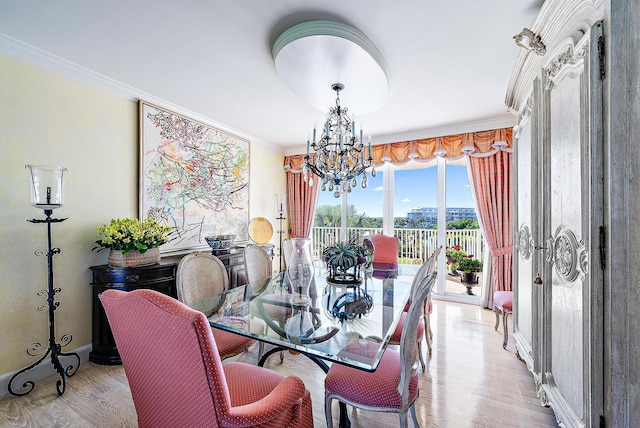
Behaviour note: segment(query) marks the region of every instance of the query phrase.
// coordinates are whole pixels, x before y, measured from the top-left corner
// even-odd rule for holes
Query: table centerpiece
[[[367,246],[358,244],[352,241],[350,242],[340,242],[327,247],[323,250],[322,259],[327,269],[328,273],[327,281],[331,283],[343,285],[352,285],[356,286],[361,284],[363,279],[362,276],[363,270],[370,267],[373,259],[373,251]]]

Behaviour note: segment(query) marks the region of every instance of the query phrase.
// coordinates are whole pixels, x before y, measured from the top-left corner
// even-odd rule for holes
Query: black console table
[[[173,256],[163,257],[159,263],[147,266],[126,268],[101,265],[89,267],[93,274],[92,283],[92,350],[89,354],[89,360],[94,363],[105,365],[120,365],[121,361],[106,315],[98,297],[104,291],[110,289],[117,289],[125,291],[131,291],[137,289],[152,289],[177,298],[176,279],[176,272],[179,262],[186,254]],[[233,248],[222,254],[215,254],[225,266],[229,279],[229,289],[246,283],[246,272],[244,262],[244,248]],[[273,246],[264,246],[265,250],[271,255],[273,254]]]
[[[104,365],[117,365],[122,363],[104,310],[98,298],[99,294],[108,289],[116,289],[126,291],[131,291],[137,289],[152,289],[177,298],[175,274],[177,266],[182,256],[163,257],[160,263],[148,266],[123,268],[106,265],[91,266],[92,276],[92,350],[89,354],[89,361]]]

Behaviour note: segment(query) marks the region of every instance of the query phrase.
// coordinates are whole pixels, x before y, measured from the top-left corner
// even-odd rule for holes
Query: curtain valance
[[[438,156],[451,159],[456,159],[466,155],[473,157],[485,157],[493,155],[499,151],[512,152],[512,128],[500,128],[500,129],[475,132],[385,144],[372,146],[373,163],[378,166],[388,161],[392,164],[404,164],[412,160],[427,162]],[[285,156],[284,169],[289,172],[301,173],[305,155]]]

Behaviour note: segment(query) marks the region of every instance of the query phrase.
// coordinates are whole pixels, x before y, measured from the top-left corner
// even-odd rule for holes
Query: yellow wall
[[[0,375],[25,367],[37,360],[24,352],[31,343],[40,341],[46,348],[48,336],[47,311],[38,311],[37,307],[46,303],[46,299],[35,294],[47,286],[47,257],[34,255],[36,250],[46,248],[46,225],[28,223],[27,219],[44,218],[44,213],[30,206],[26,164],[60,165],[66,167],[66,205],[54,212],[54,217],[69,219],[52,225],[53,245],[62,251],[54,257],[55,285],[63,289],[55,298],[61,304],[56,311],[57,337],[67,332],[74,337],[66,352],[91,343],[91,305],[90,266],[106,263],[107,252],[92,252],[98,226],[115,217],[138,217],[137,187],[138,167],[138,103],[70,80],[4,56],[0,56],[0,199],[0,344]],[[250,217],[263,216],[269,219],[276,230],[275,193],[284,194],[283,155],[265,147],[251,143],[250,197]]]

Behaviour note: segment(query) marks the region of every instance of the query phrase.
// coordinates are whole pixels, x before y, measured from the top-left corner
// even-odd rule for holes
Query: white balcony
[[[437,230],[429,229],[409,229],[395,228],[394,233],[399,242],[398,248],[399,276],[413,276],[419,267],[437,248]],[[466,229],[462,230],[446,230],[446,247],[459,246],[468,254],[480,260],[484,260],[485,242],[479,229]],[[313,227],[311,235],[312,243],[315,255],[319,257],[325,247],[340,240],[340,227]],[[468,296],[467,289],[460,281],[460,277],[450,275],[448,271],[445,277],[446,284],[443,289],[435,290],[435,295],[460,296]],[[361,240],[367,236],[382,233],[382,228],[362,228],[348,227],[347,232],[348,240]],[[472,288],[475,295],[480,295],[480,286]]]

